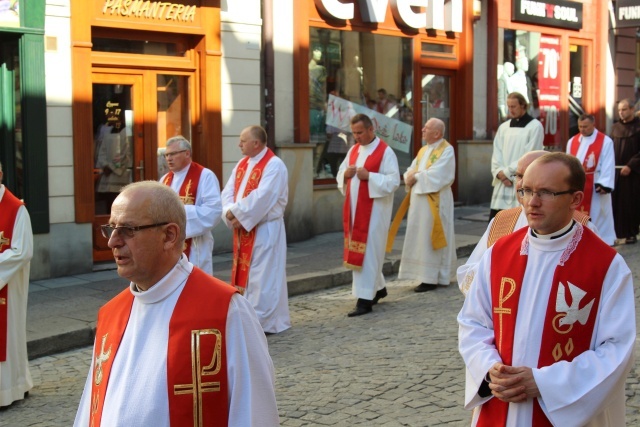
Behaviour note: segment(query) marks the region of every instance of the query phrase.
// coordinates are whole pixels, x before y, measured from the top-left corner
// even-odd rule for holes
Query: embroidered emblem
[[[502,334],[503,328],[502,323],[503,319],[503,315],[511,315],[511,308],[504,308],[503,305],[513,294],[515,292],[517,285],[515,281],[512,278],[504,277],[501,280],[500,290],[498,303],[498,307],[493,309],[495,313],[499,315],[499,325],[500,333],[499,331],[498,349],[501,350],[502,348]],[[506,295],[505,294],[506,284],[509,284],[509,289]]]
[[[184,205],[194,205],[195,200],[194,199],[193,194],[189,191],[191,190],[192,182],[190,179],[186,187],[185,192],[185,196],[181,197],[182,200]]]
[[[4,237],[4,231],[0,231],[0,253],[3,249],[2,248],[2,246],[10,246],[10,239]]]
[[[595,301],[595,298],[593,299],[581,309],[579,308],[579,304],[586,294],[586,292],[569,282],[567,282],[571,295],[572,301],[570,307],[567,303],[565,292],[566,292],[564,283],[559,283],[558,291],[556,301],[556,311],[559,313],[565,313],[565,315],[559,319],[559,326],[573,325],[577,321],[583,325],[587,322],[592,307]]]
[[[110,356],[111,352],[111,344],[109,348],[105,354],[105,345],[108,335],[108,333],[102,337],[101,348],[100,354],[96,357],[95,366],[95,370],[94,381],[96,386],[99,386],[101,384],[103,377],[103,371],[102,364],[108,360]]]
[[[203,418],[202,407],[203,409],[202,394],[205,393],[216,392],[220,391],[220,382],[207,382],[203,381],[203,376],[209,376],[218,374],[221,369],[222,363],[221,343],[222,335],[220,331],[216,329],[191,330],[191,350],[192,382],[189,384],[182,384],[174,385],[174,395],[193,394],[193,426],[203,426]],[[203,335],[214,335],[216,341],[211,361],[208,365],[202,366],[201,346],[200,342]]]

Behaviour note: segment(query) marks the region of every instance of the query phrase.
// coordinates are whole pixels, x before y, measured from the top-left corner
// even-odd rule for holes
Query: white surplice
[[[134,284],[130,284],[130,290],[135,297],[127,326],[120,345],[113,361],[103,409],[101,426],[137,426],[170,427],[167,385],[167,351],[170,320],[179,297],[193,268],[192,264],[183,256],[176,266],[162,279],[147,291],[138,293]],[[265,336],[252,308],[244,298],[237,294],[231,298],[225,332],[229,411],[229,426],[279,426],[279,420],[275,395],[275,375]],[[88,427],[90,420],[90,403],[94,361],[89,372],[74,424],[75,427]]]
[[[429,168],[425,169],[429,158],[433,152],[440,144],[440,140],[430,145],[422,157],[420,164],[416,166],[416,157],[404,175],[405,180],[409,172],[417,170],[415,176],[416,182],[411,189],[410,201],[405,238],[399,270],[398,279],[415,279],[423,283],[445,285],[450,283],[456,259],[456,252],[454,222],[454,204],[451,186],[455,178],[455,158],[454,151],[452,146],[447,147],[440,156]],[[434,218],[427,198],[428,193],[440,193],[439,212],[447,244],[444,248],[434,250],[431,241],[431,234],[434,222]]]
[[[194,205],[185,205],[187,219],[186,232],[186,238],[192,238],[189,261],[207,273],[213,276],[212,255],[214,244],[212,230],[220,221],[220,217],[222,210],[219,180],[214,173],[207,168],[203,168],[199,181]],[[189,165],[175,173],[170,187],[178,194],[191,165]],[[166,174],[158,182],[165,182]]]
[[[33,238],[29,214],[24,206],[19,207],[12,234],[11,247],[4,250],[0,255],[0,290],[8,285],[8,304],[7,357],[6,361],[0,363],[0,406],[8,406],[14,401],[24,399],[24,394],[34,386],[30,373],[27,351],[26,332],[27,304],[29,284],[30,262],[33,255]],[[3,198],[6,190],[5,186],[0,184],[0,201]]]
[[[278,333],[291,327],[288,303],[288,294],[286,276],[286,232],[283,218],[288,199],[288,174],[285,164],[275,155],[268,162],[264,169],[258,188],[254,190],[245,198],[239,197],[235,202],[235,178],[238,165],[234,168],[222,194],[222,219],[231,230],[231,224],[226,217],[226,213],[229,209],[247,231],[257,228],[246,291],[244,295],[252,305],[265,332]],[[238,192],[240,195],[244,194],[246,183],[254,167],[268,153],[266,148],[248,161],[248,165]]]
[[[487,250],[488,239],[495,217],[489,223],[489,224],[483,235],[466,262],[457,269],[457,279],[458,285],[462,293],[466,295],[470,287],[478,265],[482,257]],[[523,227],[528,226],[526,215],[523,208],[521,206],[521,211],[513,230],[514,232]],[[592,221],[589,221],[586,226],[599,236],[599,230]]]
[[[515,193],[515,184],[508,188],[497,176],[501,170],[507,178],[511,180],[516,171],[517,163],[521,156],[530,151],[543,149],[544,130],[543,126],[537,119],[533,119],[524,127],[510,127],[511,122],[515,119],[511,119],[500,125],[494,139],[491,165],[492,183],[493,189],[491,203],[491,209],[501,210],[516,207],[518,203]]]
[[[400,183],[399,171],[397,157],[391,148],[387,147],[384,153],[378,174],[370,172],[368,182],[369,197],[374,198],[362,270],[358,271],[353,270],[352,294],[358,298],[372,300],[377,292],[385,287],[385,281],[382,272],[387,237],[390,224],[393,205],[393,195]],[[345,196],[346,188],[344,184],[344,172],[348,166],[352,150],[360,148],[356,162],[356,167],[363,167],[367,158],[378,146],[380,140],[377,136],[371,143],[365,146],[356,145],[351,147],[340,167],[336,178],[339,190]],[[350,220],[352,226],[356,212],[360,181],[355,175],[351,180],[349,202],[352,216]]]
[[[620,255],[616,254],[605,276],[600,303],[596,314],[596,320],[589,350],[575,357],[572,362],[563,361],[537,369],[545,316],[555,268],[566,249],[575,245],[574,237],[582,226],[575,224],[570,232],[556,239],[535,238],[528,232],[528,263],[524,276],[517,316],[513,346],[513,366],[525,366],[533,368],[533,376],[541,394],[539,401],[543,410],[552,423],[557,426],[579,426],[604,427],[625,425],[625,379],[633,363],[633,354],[636,336],[634,292],[631,272]],[[459,349],[467,368],[466,377],[465,408],[471,410],[493,397],[480,398],[477,392],[491,366],[501,360],[494,343],[490,280],[492,247],[483,256],[471,287],[458,317],[459,329]],[[531,425],[533,399],[520,403],[509,403],[507,426],[527,427]],[[477,409],[472,420],[475,426],[479,413]],[[579,288],[581,283],[572,283]]]
[[[595,192],[595,184],[599,184],[602,186],[613,190],[615,185],[615,160],[613,142],[608,136],[604,135],[604,139],[602,148],[596,169],[594,179],[594,184],[589,215],[597,227],[600,233],[600,237],[610,246],[614,244],[616,239],[614,224],[612,205],[611,193],[600,194]],[[587,137],[580,135],[579,140],[579,146],[576,157],[583,163],[589,146],[594,142],[599,131],[594,129],[593,134]],[[570,154],[573,138],[568,141],[566,152]]]

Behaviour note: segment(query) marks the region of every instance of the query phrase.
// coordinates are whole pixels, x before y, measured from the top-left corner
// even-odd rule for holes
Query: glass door
[[[445,124],[445,133],[444,138],[451,141],[450,128],[451,95],[450,92],[450,77],[447,75],[423,72],[421,81],[422,89],[422,98],[421,102],[422,108],[422,119],[421,128],[430,118],[437,118],[442,120]]]
[[[142,76],[99,74],[93,74],[93,96],[92,100],[94,143],[92,163],[93,161],[94,200],[95,208],[93,225],[94,261],[112,260],[112,254],[107,245],[107,240],[100,233],[99,225],[108,223],[110,214],[111,205],[122,187],[132,182],[145,179],[144,142],[142,129],[143,103]]]

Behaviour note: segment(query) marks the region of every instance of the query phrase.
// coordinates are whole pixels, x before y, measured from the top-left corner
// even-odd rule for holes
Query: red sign
[[[542,34],[540,39],[540,43],[538,59],[538,80],[540,117],[538,118],[544,127],[544,146],[558,146],[562,145],[560,138],[558,122],[558,118],[560,110],[561,93],[560,68],[560,37],[547,35]]]

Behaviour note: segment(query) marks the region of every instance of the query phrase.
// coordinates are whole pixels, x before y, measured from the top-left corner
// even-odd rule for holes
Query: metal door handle
[[[135,168],[140,171],[140,180],[143,181],[144,179],[144,160],[140,160],[139,164],[140,165]]]

